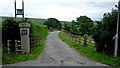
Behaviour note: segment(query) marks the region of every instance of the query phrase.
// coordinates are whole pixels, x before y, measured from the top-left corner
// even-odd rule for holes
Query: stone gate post
[[[29,53],[30,51],[30,38],[29,37],[30,31],[29,27],[30,29],[30,24],[25,22],[19,24],[20,29],[21,43],[21,53],[25,54],[23,53]]]

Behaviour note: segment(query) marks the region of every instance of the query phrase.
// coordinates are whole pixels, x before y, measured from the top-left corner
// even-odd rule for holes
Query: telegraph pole
[[[118,47],[118,39],[119,35],[118,37],[119,27],[119,23],[120,19],[119,21],[120,15],[120,0],[119,0],[118,5],[118,13],[117,22],[117,26],[116,33],[115,38],[114,36],[115,42],[114,53],[114,57],[117,57]]]
[[[15,19],[16,17],[16,0],[15,0],[14,5],[15,3]]]
[[[22,15],[22,18],[24,18],[24,0],[22,0],[22,9],[17,9],[16,6],[16,0],[14,0],[15,2],[15,17],[16,19],[17,15]]]
[[[22,18],[24,18],[24,0],[22,0],[22,5],[23,13]]]
[[[119,5],[118,10],[119,14],[119,18],[117,19],[119,19],[118,26],[118,48],[120,46],[119,41],[120,43],[120,32],[119,34],[120,30],[120,0],[119,0],[118,5]],[[119,49],[118,50],[119,52]]]

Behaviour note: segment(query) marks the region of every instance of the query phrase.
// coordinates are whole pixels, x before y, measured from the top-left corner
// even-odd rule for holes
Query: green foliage
[[[47,19],[35,18],[26,18],[26,19],[31,21],[37,24],[42,25],[43,25],[43,24],[46,20]],[[1,17],[3,21],[9,18],[14,18],[12,17]],[[20,18],[19,17],[19,19],[20,19]]]
[[[33,50],[32,53],[26,54],[14,53],[15,52],[9,53],[3,53],[3,54],[2,57],[3,55],[2,60],[2,64],[9,64],[21,61],[31,60],[35,60],[42,52],[44,48],[44,46],[39,46],[39,47]],[[46,40],[41,40],[44,41]]]
[[[112,8],[112,12],[106,13],[103,15],[102,23],[98,22],[97,21],[97,25],[93,27],[92,31],[93,29],[93,34],[92,32],[93,36],[93,37],[96,42],[96,47],[98,52],[103,52],[107,54],[112,55],[114,54],[114,43],[115,43],[113,39],[113,37],[114,37],[116,33],[116,30],[117,26],[116,28],[117,24],[117,10],[113,9]],[[118,52],[120,56],[120,50]],[[120,49],[120,46],[119,47],[118,49]],[[118,40],[119,44],[120,44],[120,43]]]
[[[77,18],[77,22],[82,23],[86,23],[93,22],[89,17],[85,16],[81,16]]]
[[[2,42],[3,44],[7,44],[7,40],[20,40],[20,30],[18,26],[20,25],[18,24],[24,21],[22,20],[20,20],[18,21],[13,18],[9,18],[5,19],[2,23]],[[14,51],[14,46],[12,50]],[[15,43],[13,42],[12,42],[13,44]]]
[[[2,57],[3,55],[2,59],[2,63],[5,64],[19,62],[19,61],[32,60],[36,59],[42,52],[44,48],[45,41],[48,34],[48,30],[46,25],[40,25],[36,24],[31,21],[26,21],[29,22],[31,25],[30,30],[30,34],[39,34],[40,36],[40,45],[42,45],[38,47],[31,51],[31,53],[27,54],[23,54],[12,52],[8,53],[5,51],[4,50],[5,49],[7,48],[3,45],[3,49],[4,47],[3,52],[3,53]],[[7,24],[4,24],[8,26],[9,28],[5,28],[8,30],[10,29],[10,27],[14,27],[12,26],[7,25],[9,24],[8,22]],[[10,22],[14,22],[17,22],[15,21],[14,20],[13,18],[12,21],[11,20],[10,18]],[[37,30],[38,26],[40,29],[41,30]],[[18,34],[16,32],[13,34]],[[3,24],[4,28],[5,26]],[[19,31],[18,33],[20,33]],[[18,28],[18,25],[17,26]]]
[[[59,29],[59,31],[62,27],[62,26],[61,22],[54,18],[48,18],[46,22],[43,24],[48,26],[48,28],[53,27],[53,29]]]
[[[31,24],[31,28],[30,28],[30,34],[39,34],[40,35],[40,41],[43,39],[46,38],[46,35],[48,35],[48,27],[46,25],[38,25],[39,24],[33,23],[32,21],[28,21]],[[40,42],[41,43],[41,42]]]
[[[66,23],[68,22],[64,23],[64,29],[71,32],[71,34],[80,35],[88,34],[89,36],[91,33],[91,27],[93,27],[93,25],[94,25],[92,20],[86,16],[82,16],[78,17],[76,21],[72,20],[72,23]]]
[[[72,47],[76,49],[80,54],[86,57],[95,61],[101,62],[105,64],[107,64],[113,66],[120,66],[120,57],[115,58],[111,56],[101,53],[99,53],[92,49],[88,47],[84,47],[83,45],[78,45],[80,44],[75,43],[69,39],[66,38],[61,35],[61,32],[59,32],[58,35],[60,38],[62,40],[68,44]],[[88,46],[89,46],[89,45],[88,44]]]
[[[71,25],[71,23],[70,22],[66,22],[65,21],[64,26],[63,28],[68,31],[70,31]]]

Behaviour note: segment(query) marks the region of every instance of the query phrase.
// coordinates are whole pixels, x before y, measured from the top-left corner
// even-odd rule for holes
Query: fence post
[[[15,40],[15,48],[16,54],[18,49],[17,44],[17,40]]]
[[[73,42],[73,35],[71,33],[72,40]]]
[[[77,36],[75,36],[75,43],[77,43]]]
[[[80,43],[80,35],[79,37],[79,45]]]
[[[84,45],[87,46],[87,34],[84,34]]]
[[[9,54],[10,52],[10,40],[7,40],[7,48]]]
[[[20,45],[18,45],[18,41],[20,43],[22,41],[15,40],[15,50],[17,54],[18,51],[22,51],[17,48],[22,46]]]
[[[72,42],[72,35],[70,33],[70,39]]]
[[[40,44],[40,35],[38,35],[38,47]]]

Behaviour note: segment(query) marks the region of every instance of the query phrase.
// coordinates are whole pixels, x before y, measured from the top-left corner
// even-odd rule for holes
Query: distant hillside
[[[38,24],[43,24],[46,20],[46,19],[34,18],[28,18],[28,20],[30,20]],[[13,18],[11,17],[2,17],[3,22],[6,18]]]
[[[43,19],[35,18],[28,18],[28,20],[30,20],[38,24],[43,24],[46,20],[47,19]]]
[[[46,20],[46,19],[34,18],[28,18],[28,20],[30,20],[34,22],[35,23],[39,24],[43,24]],[[2,18],[2,22],[3,21],[7,18],[13,18],[13,17],[0,17],[1,18]],[[59,21],[63,24],[64,22],[68,22],[66,21]]]

